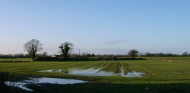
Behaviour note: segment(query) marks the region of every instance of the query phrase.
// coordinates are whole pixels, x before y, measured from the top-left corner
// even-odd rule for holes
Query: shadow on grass
[[[40,84],[40,86],[38,85],[27,85],[27,87],[35,91],[33,92],[36,93],[190,93],[190,84],[117,84],[99,83],[87,83],[83,84],[73,84],[67,85],[49,84]],[[6,86],[4,82],[7,81],[18,80],[18,76],[15,76],[15,74],[13,74],[5,72],[0,72],[0,93],[23,93],[27,92],[23,90],[15,87]]]
[[[7,81],[11,81],[18,80],[18,78],[14,73],[4,72],[0,72],[0,93],[24,93],[24,91],[16,87],[6,86],[5,83]]]
[[[39,86],[32,85],[28,86],[36,92],[45,93],[79,93],[190,93],[190,88],[189,90],[190,84],[109,84],[91,83],[85,83],[87,84],[83,84],[65,85],[55,85],[45,84],[39,87]]]

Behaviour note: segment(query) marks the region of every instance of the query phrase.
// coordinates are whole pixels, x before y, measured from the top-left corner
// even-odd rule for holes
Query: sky
[[[175,53],[180,54],[186,51],[190,52],[190,9],[190,0],[0,0],[0,54],[5,54],[26,53],[23,47],[26,42],[32,39],[36,39],[40,41],[43,45],[43,50],[38,53],[46,52],[49,54],[58,54],[59,49],[58,46],[62,43],[66,42],[70,42],[74,44],[74,48],[73,53],[77,53],[79,49],[83,52],[87,53],[104,54],[127,54],[128,50],[135,49],[143,53],[149,52],[156,53]]]

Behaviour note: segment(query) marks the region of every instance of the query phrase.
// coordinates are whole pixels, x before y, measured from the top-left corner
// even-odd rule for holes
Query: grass
[[[188,57],[148,57],[147,60],[134,60],[124,61],[126,60],[118,61],[102,61],[74,62],[76,61],[70,62],[0,62],[0,72],[9,72],[23,75],[40,76],[53,77],[70,78],[86,80],[91,81],[91,83],[86,84],[82,84],[80,87],[76,85],[72,85],[66,86],[64,87],[82,88],[82,89],[86,87],[93,87],[98,88],[98,85],[103,87],[99,89],[103,91],[102,88],[113,88],[112,90],[118,90],[122,89],[125,85],[126,89],[128,84],[128,89],[132,91],[133,89],[133,88],[129,86],[136,86],[134,89],[138,88],[144,90],[145,86],[151,86],[153,87],[149,90],[150,92],[155,91],[174,91],[172,90],[181,91],[188,91],[189,93],[189,89],[184,89],[187,87],[185,86],[190,86],[190,58]],[[46,73],[39,72],[37,72],[42,70],[57,69],[63,69],[63,71],[67,72],[69,68],[75,68],[84,69],[93,68],[91,67],[98,68],[102,67],[101,71],[106,71],[110,72],[119,73],[121,72],[120,67],[123,69],[125,74],[134,70],[134,71],[139,72],[143,72],[145,73],[143,77],[129,78],[127,78],[119,76],[107,76],[103,77],[93,76],[85,76],[73,75],[63,74],[55,72],[51,73],[45,72]],[[36,88],[36,90],[41,91],[43,90],[41,90]],[[123,92],[127,92],[124,89]],[[111,84],[112,85],[107,85],[107,84]],[[115,89],[114,88],[115,86],[117,88]],[[109,92],[109,90],[106,91]],[[34,87],[36,86],[31,86]]]
[[[62,92],[67,93],[189,93],[190,89],[189,90],[190,85],[186,84],[183,85],[179,84],[134,84],[112,84],[96,83],[97,84],[92,83],[88,83],[86,84],[78,84],[62,86],[58,85],[50,85],[46,84],[46,85],[40,87],[31,85],[30,87],[31,89],[35,89],[36,92],[41,93],[64,93]],[[144,89],[147,87],[149,89]],[[47,90],[44,90],[45,89]]]
[[[142,83],[139,81],[143,81],[145,83],[157,82],[163,80],[166,82],[164,83],[170,83],[171,81],[176,82],[189,82],[190,74],[190,64],[187,64],[188,61],[184,61],[176,63],[176,62],[170,63],[172,62],[168,62],[156,61],[151,58],[147,60],[133,61],[109,61],[111,62],[105,61],[99,61],[79,62],[18,62],[14,63],[6,62],[1,62],[0,65],[0,72],[12,72],[22,74],[29,74],[38,76],[44,76],[42,75],[51,76],[55,76],[70,78],[76,78],[80,77],[80,79],[83,78],[87,78],[91,80],[95,78],[97,78],[101,81],[106,82],[108,81],[114,83],[128,83],[128,80],[134,80],[133,84],[134,83]],[[142,78],[138,78],[130,79],[132,78],[114,77],[95,77],[91,76],[91,77],[69,75],[57,73],[45,73],[37,72],[41,70],[58,69],[63,69],[63,71],[67,71],[67,69],[71,68],[75,68],[86,69],[94,67],[97,68],[102,67],[101,71],[106,71],[111,72],[120,73],[120,66],[122,67],[125,73],[130,72],[133,70],[138,72],[142,72],[146,73]],[[172,60],[168,58],[167,58],[165,59]]]
[[[132,71],[128,65],[129,64],[123,63],[121,64],[123,65],[121,65],[125,75],[127,74],[127,73]]]
[[[33,60],[30,58],[0,58],[0,62],[28,62]]]

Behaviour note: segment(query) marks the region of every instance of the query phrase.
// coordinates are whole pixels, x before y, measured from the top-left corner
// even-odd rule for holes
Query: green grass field
[[[32,61],[32,59],[30,58],[0,58],[0,62],[18,62],[16,61],[21,62]]]
[[[80,88],[85,90],[86,87],[93,88],[99,88],[98,85],[102,87],[98,90],[102,93],[101,88],[110,88],[117,87],[113,90],[118,90],[118,91],[122,89],[122,86],[128,90],[121,90],[124,92],[128,91],[135,92],[139,92],[143,91],[146,92],[167,91],[171,91],[175,90],[181,92],[189,92],[190,90],[186,87],[189,87],[190,81],[190,58],[188,57],[148,57],[147,60],[138,60],[106,61],[92,61],[78,62],[74,61],[70,62],[0,62],[0,72],[12,72],[20,75],[31,76],[39,76],[51,77],[68,78],[72,78],[76,79],[87,80],[91,82],[87,84],[81,84],[80,87],[76,85],[71,85],[67,86],[67,87],[79,89]],[[61,69],[64,71],[66,71],[71,68],[85,69],[92,68],[92,67],[97,68],[101,68],[102,71],[112,72],[116,73],[120,73],[121,71],[120,66],[124,70],[124,74],[125,73],[133,71],[142,72],[146,73],[141,77],[138,77],[130,78],[118,76],[89,76],[71,75],[55,72],[49,73],[51,72],[37,72],[42,70],[57,69]],[[146,91],[143,89],[147,86],[150,87],[150,90]],[[37,91],[43,91],[41,90],[35,87]],[[104,90],[104,92],[110,92],[110,90]],[[57,86],[55,89],[60,87]],[[134,89],[139,89],[138,91]],[[129,87],[132,86],[134,87]]]

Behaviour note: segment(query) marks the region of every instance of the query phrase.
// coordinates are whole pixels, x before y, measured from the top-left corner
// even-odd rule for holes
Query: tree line
[[[29,41],[24,45],[25,52],[26,50],[30,56],[31,56],[33,60],[35,60],[37,52],[43,49],[42,47],[42,43],[39,41],[35,39],[33,39]],[[73,49],[73,44],[69,42],[65,42],[63,43],[59,46],[60,52],[60,54],[63,59],[68,59],[70,54],[71,54],[71,50]],[[137,56],[138,52],[139,51],[132,49],[134,50],[129,51],[128,55],[130,55],[133,59]]]
[[[30,56],[31,56],[33,60],[35,60],[37,52],[43,49],[42,47],[42,43],[39,41],[35,39],[33,39],[29,41],[24,45],[25,52],[26,50]],[[69,54],[73,47],[73,44],[69,42],[64,42],[66,43],[62,43],[59,47],[61,56],[63,57],[61,58],[67,59],[69,56]]]
[[[190,56],[187,52],[185,52],[182,54],[181,55],[169,53],[149,53],[149,52],[142,54],[144,53],[139,53],[138,51],[134,49],[129,51],[127,54],[128,55],[111,55],[113,54],[107,55],[98,55],[86,53],[82,53],[82,55],[72,54],[71,55],[71,51],[73,48],[73,44],[69,42],[65,42],[63,43],[62,43],[57,47],[61,50],[59,51],[60,55],[58,56],[54,56],[56,57],[60,57],[65,60],[69,58],[78,58],[78,60],[80,55],[80,59],[86,59],[88,57],[96,57],[96,59],[101,59],[99,60],[108,59],[121,59],[121,60],[126,58],[122,58],[124,57],[132,57],[130,58],[135,59],[135,57],[139,56],[140,57],[163,57],[180,56]],[[25,44],[24,45],[24,50],[27,51],[28,54],[17,54],[13,55],[9,54],[8,55],[0,54],[0,58],[25,58],[32,57],[33,60],[35,60],[37,55],[39,58],[39,56],[44,58],[45,57],[49,57],[50,60],[51,58],[52,57],[48,56],[47,52],[45,52],[42,54],[38,54],[36,53],[40,51],[44,48],[42,48],[42,44],[39,40],[33,39],[29,41]]]

